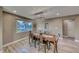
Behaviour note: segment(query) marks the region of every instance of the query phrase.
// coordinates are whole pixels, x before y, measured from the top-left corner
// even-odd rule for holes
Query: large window
[[[28,22],[19,20],[16,20],[16,32],[25,32],[33,30],[32,29],[32,22]]]
[[[26,22],[26,31],[31,31],[32,29],[32,22]]]

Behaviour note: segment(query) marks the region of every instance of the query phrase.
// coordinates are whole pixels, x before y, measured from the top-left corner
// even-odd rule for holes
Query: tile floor
[[[5,54],[6,53],[44,53],[44,50],[42,45],[40,51],[38,51],[38,45],[37,48],[34,48],[33,42],[31,47],[30,48],[28,37],[24,40],[20,41],[16,43],[3,48]],[[62,39],[61,38],[58,42],[58,53],[79,53],[79,42],[74,42],[76,41],[66,38]],[[53,48],[52,46],[50,50],[47,50],[47,53],[53,53]]]

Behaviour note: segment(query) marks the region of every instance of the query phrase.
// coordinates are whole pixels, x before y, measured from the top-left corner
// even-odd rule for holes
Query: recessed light
[[[61,13],[56,13],[57,16],[61,15],[59,14]]]
[[[12,11],[15,13],[16,13],[16,10]]]

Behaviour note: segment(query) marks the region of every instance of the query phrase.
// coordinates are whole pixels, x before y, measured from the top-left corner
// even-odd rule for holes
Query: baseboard
[[[7,44],[3,45],[3,47],[10,46],[8,45],[14,44],[22,40],[23,40],[27,38],[25,37],[23,38],[22,38],[18,40],[11,42]]]

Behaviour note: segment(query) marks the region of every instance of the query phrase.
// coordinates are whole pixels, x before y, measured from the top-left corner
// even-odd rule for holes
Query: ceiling
[[[79,14],[79,6],[4,6],[4,10],[6,10],[14,13],[19,15],[27,17],[32,19],[45,18],[50,18],[57,17],[70,15]]]

